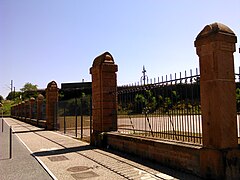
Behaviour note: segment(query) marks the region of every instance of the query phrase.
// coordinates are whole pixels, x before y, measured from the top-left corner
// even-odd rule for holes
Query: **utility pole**
[[[13,81],[12,79],[10,84],[11,92],[11,99],[13,99],[13,93],[12,95],[13,89]]]

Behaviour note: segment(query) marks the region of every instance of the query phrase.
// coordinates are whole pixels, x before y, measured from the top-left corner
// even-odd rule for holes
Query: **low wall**
[[[164,141],[153,139],[149,139],[144,137],[138,137],[127,135],[122,134],[114,132],[106,133],[106,141],[107,145],[112,148],[118,150],[136,155],[142,158],[146,159],[177,169],[187,172],[193,173],[200,176],[200,152],[202,147],[198,146],[177,143],[175,142]]]
[[[37,119],[32,119],[23,117],[11,116],[11,117],[19,120],[30,124],[41,128],[45,128],[46,126],[46,120],[38,120],[38,121],[37,123]]]

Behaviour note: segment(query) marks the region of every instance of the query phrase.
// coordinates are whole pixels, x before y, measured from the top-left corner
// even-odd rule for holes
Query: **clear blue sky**
[[[202,30],[205,25],[215,22],[220,22],[230,27],[238,37],[238,41],[240,41],[240,0],[204,0],[198,1],[186,0],[68,0],[0,0],[0,95],[6,97],[9,92],[10,81],[14,79],[14,85],[18,91],[27,82],[37,84],[39,88],[45,88],[50,81],[55,80],[59,86],[64,82],[70,82],[91,81],[89,70],[95,57],[108,50],[112,54],[119,69],[118,74],[118,84],[121,85],[132,83],[139,81],[141,76],[142,66],[145,65],[148,77],[152,78],[176,72],[181,72],[198,67],[198,59],[194,45],[194,41],[198,33]],[[237,43],[235,55],[235,66],[240,66],[240,54],[238,53],[239,43]]]

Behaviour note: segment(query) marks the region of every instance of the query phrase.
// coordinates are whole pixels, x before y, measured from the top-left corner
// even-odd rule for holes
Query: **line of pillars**
[[[37,96],[37,100],[34,99],[36,98],[31,98],[28,100],[22,101],[22,102],[11,107],[11,116],[15,118],[19,119],[23,121],[27,121],[29,120],[36,119],[37,125],[38,125],[39,120],[46,120],[45,125],[46,129],[51,130],[56,129],[58,125],[57,126],[56,115],[56,107],[58,100],[58,89],[57,84],[54,80],[48,84],[48,85],[46,89],[46,102],[44,102],[44,96],[40,94]],[[44,103],[45,105],[46,108],[44,108]],[[35,112],[36,114],[33,113]],[[45,113],[45,118],[44,116]]]

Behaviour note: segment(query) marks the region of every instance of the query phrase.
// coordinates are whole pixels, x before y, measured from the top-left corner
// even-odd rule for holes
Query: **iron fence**
[[[37,102],[34,102],[34,103],[31,110],[31,117],[29,118],[33,119],[37,119]]]
[[[240,145],[240,66],[239,68],[239,72],[235,74],[236,88],[236,97],[237,113],[237,128],[238,142]]]
[[[90,141],[90,135],[92,125],[91,106],[91,97],[89,96],[84,96],[80,98],[73,98],[68,100],[60,101],[58,102],[57,109],[57,122],[59,126],[59,131],[63,132],[62,133],[71,135],[86,141]]]
[[[151,79],[149,84],[136,84],[119,88],[118,95],[118,132],[141,136],[145,136],[153,138],[158,138],[185,142],[198,144],[202,144],[202,128],[201,117],[200,94],[200,87],[199,83],[200,77],[197,68],[194,76],[191,69],[189,76],[185,70],[185,74],[180,73],[178,78],[176,73],[173,78],[172,75],[160,78],[152,80]]]

